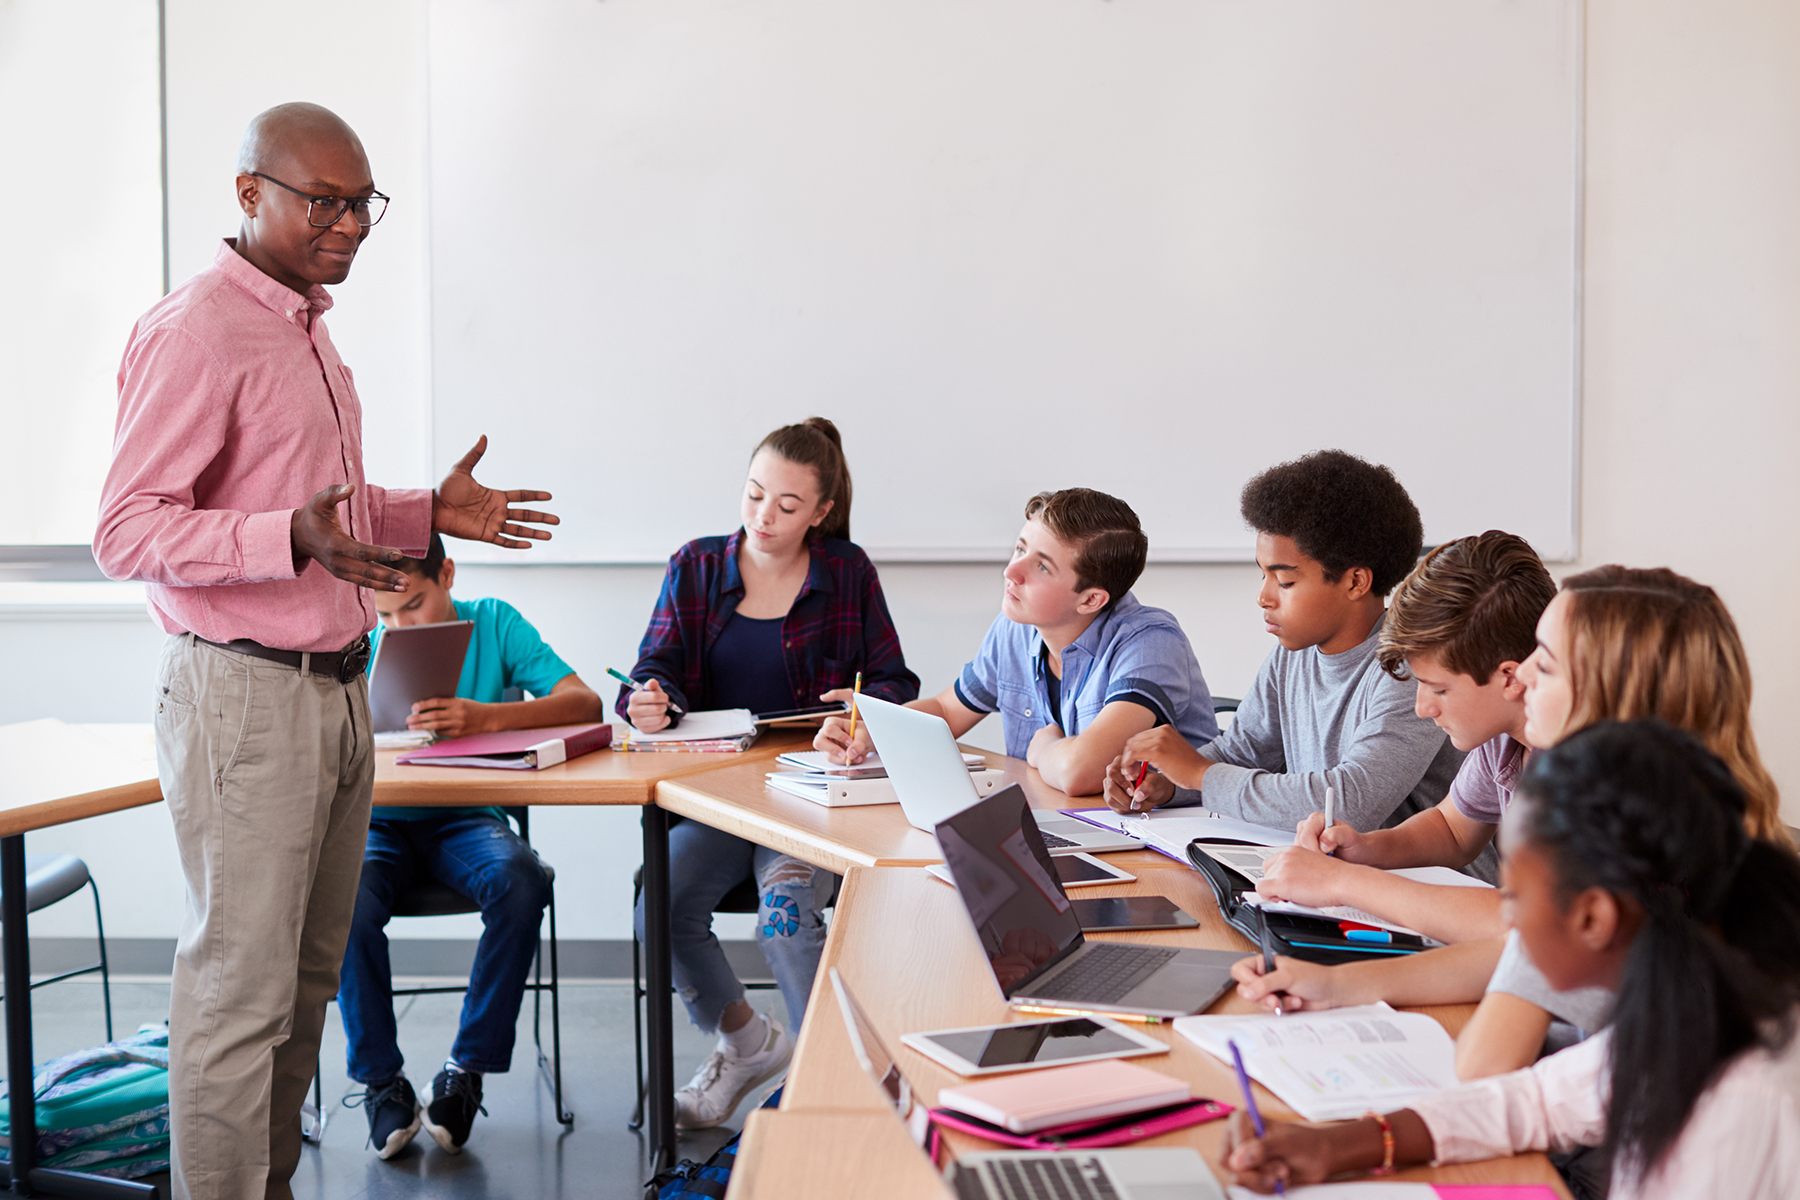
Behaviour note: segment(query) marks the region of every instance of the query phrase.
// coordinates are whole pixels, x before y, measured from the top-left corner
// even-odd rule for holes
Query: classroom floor
[[[646,1171],[645,1139],[625,1128],[636,1086],[629,981],[582,981],[563,984],[562,1013],[565,1101],[575,1114],[575,1126],[567,1132],[556,1122],[548,1089],[533,1068],[530,997],[524,1005],[512,1072],[484,1078],[486,1117],[479,1117],[462,1155],[443,1154],[424,1131],[400,1156],[383,1163],[366,1147],[367,1123],[360,1109],[342,1108],[341,1098],[359,1091],[344,1074],[344,1038],[334,1005],[323,1046],[326,1104],[331,1114],[322,1145],[306,1147],[292,1186],[296,1200],[342,1200],[428,1196],[459,1200],[559,1200],[564,1197],[638,1197]],[[34,993],[35,1046],[39,1063],[104,1040],[99,984],[76,979]],[[401,1044],[415,1088],[427,1088],[455,1034],[461,995],[402,998],[398,1012]],[[114,981],[114,1032],[122,1037],[146,1022],[165,1020],[170,996],[168,982]],[[712,1046],[677,1010],[675,1057],[678,1084],[683,1082]],[[742,1115],[761,1095],[760,1090],[725,1128],[682,1136],[679,1155],[703,1160],[740,1126]],[[767,1008],[767,992],[751,996],[758,1008]]]

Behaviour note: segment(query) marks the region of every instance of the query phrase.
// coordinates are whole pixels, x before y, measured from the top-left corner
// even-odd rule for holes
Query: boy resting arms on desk
[[[526,979],[537,948],[539,921],[550,896],[550,884],[534,852],[496,808],[376,806],[372,812],[354,916],[341,973],[338,1001],[347,1040],[348,1075],[366,1088],[363,1098],[372,1144],[382,1160],[399,1153],[423,1125],[443,1150],[459,1154],[481,1105],[483,1073],[508,1071]],[[415,704],[408,726],[450,736],[604,720],[602,703],[513,607],[498,599],[452,600],[455,565],[434,533],[427,556],[393,564],[409,576],[406,591],[372,593],[381,624],[373,633],[377,646],[383,629],[470,619],[474,626],[456,696],[427,699]],[[456,1040],[422,1107],[403,1071],[393,1007],[391,971],[385,927],[396,899],[417,881],[434,879],[480,904],[483,923]],[[517,687],[537,698],[518,702],[501,702],[507,689]]]
[[[954,683],[935,696],[908,705],[939,716],[959,738],[989,713],[1001,713],[1006,753],[1037,768],[1048,785],[1072,796],[1099,792],[1105,768],[1132,735],[1163,726],[1180,739],[1208,741],[1218,733],[1210,694],[1190,644],[1173,614],[1141,604],[1130,591],[1146,564],[1147,542],[1134,511],[1121,500],[1088,488],[1034,495],[1025,508],[1026,519],[1004,573],[1001,607],[977,654]],[[851,739],[848,718],[832,717],[825,722],[813,744],[837,761],[860,762],[872,747],[863,724]]]
[[[1268,469],[1244,486],[1240,512],[1256,534],[1256,559],[1264,577],[1258,599],[1267,631],[1278,639],[1225,734],[1208,743],[1162,727],[1135,735],[1106,773],[1106,801],[1116,811],[1144,811],[1163,804],[1200,805],[1224,815],[1285,830],[1324,807],[1326,787],[1335,788],[1340,818],[1363,832],[1425,810],[1443,798],[1463,757],[1436,727],[1414,714],[1412,689],[1380,669],[1375,653],[1384,618],[1384,598],[1410,571],[1422,546],[1422,522],[1409,496],[1390,471],[1340,451],[1326,450]],[[1139,765],[1146,761],[1155,771],[1135,787]]]

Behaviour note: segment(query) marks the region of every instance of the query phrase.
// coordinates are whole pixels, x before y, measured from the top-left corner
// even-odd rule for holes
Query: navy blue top
[[[733,612],[727,619],[712,648],[707,666],[710,677],[707,689],[712,707],[723,709],[744,708],[758,714],[788,710],[799,707],[788,676],[783,644],[784,618],[755,619]]]

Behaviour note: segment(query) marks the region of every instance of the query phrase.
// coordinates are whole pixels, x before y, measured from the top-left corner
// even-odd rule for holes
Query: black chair
[[[637,1079],[637,1098],[627,1127],[636,1132],[642,1125],[647,1084],[644,1061],[644,1006],[648,993],[642,979],[641,947],[634,930],[633,948],[633,997]],[[745,880],[728,892],[714,908],[715,913],[755,913],[759,910],[760,898],[756,880],[752,877]],[[779,984],[771,977],[739,980],[747,990],[778,990]],[[642,867],[634,875],[633,913],[642,890]]]
[[[80,975],[98,971],[102,975],[106,1041],[113,1041],[113,1025],[110,998],[110,979],[100,902],[97,886],[83,860],[75,855],[26,855],[26,908],[28,913],[36,912],[68,897],[85,887],[93,890],[99,958],[98,963],[62,972],[30,983],[33,990]]]
[[[537,947],[533,979],[524,986],[534,996],[533,1032],[539,1073],[552,1093],[557,1121],[572,1128],[575,1116],[564,1106],[560,1044],[560,995],[554,888],[555,870],[538,857],[550,885],[550,901],[548,905],[550,981],[543,979],[544,945],[541,935]],[[415,884],[397,898],[392,911],[393,917],[422,917],[478,913],[481,906],[459,892],[435,880],[428,879]],[[322,1102],[322,1073],[315,1076],[313,1129],[305,1139],[316,1144],[322,1139],[326,1118]],[[468,991],[466,984],[391,989],[394,997],[462,993]],[[542,1045],[542,997],[548,991],[551,1003],[552,1049],[547,1058]],[[503,809],[516,822],[521,837],[529,844],[529,808],[518,807]]]
[[[1238,709],[1241,703],[1240,699],[1216,696],[1213,699],[1213,709],[1215,713],[1234,712]]]

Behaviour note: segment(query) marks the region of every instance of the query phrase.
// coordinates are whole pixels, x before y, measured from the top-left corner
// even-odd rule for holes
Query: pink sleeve
[[[120,400],[113,461],[104,484],[93,549],[98,566],[111,578],[139,580],[173,586],[210,586],[292,579],[296,576],[290,537],[292,510],[256,513],[218,509],[195,510],[195,484],[222,450],[231,405],[216,360],[194,337],[178,330],[156,330],[140,338],[135,332],[120,371]]]
[[[1433,1093],[1409,1105],[1424,1121],[1433,1138],[1436,1164],[1482,1160],[1527,1151],[1565,1151],[1576,1146],[1598,1145],[1604,1139],[1609,1075],[1609,1036],[1604,1033],[1539,1062],[1533,1067]]]
[[[390,546],[414,558],[422,558],[428,550],[432,526],[432,489],[387,489],[368,484],[368,491],[373,531],[373,540],[376,544]]]

